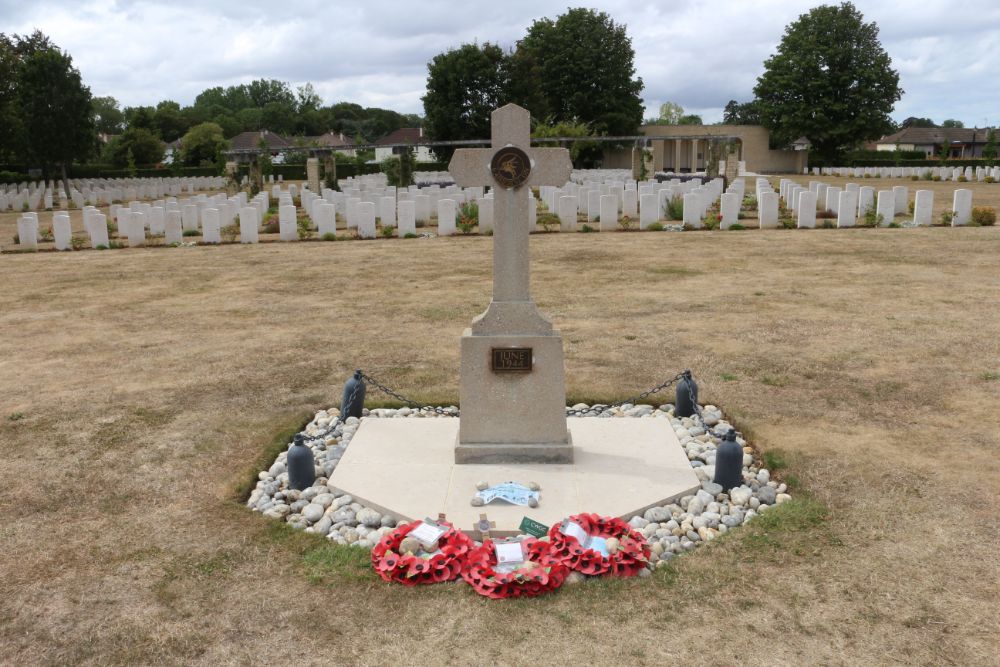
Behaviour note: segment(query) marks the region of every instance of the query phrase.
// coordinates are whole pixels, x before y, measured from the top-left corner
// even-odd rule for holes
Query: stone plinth
[[[513,461],[540,463],[568,463],[573,461],[573,449],[569,441],[566,427],[563,350],[562,339],[558,332],[536,335],[475,335],[471,329],[466,329],[461,340],[461,368],[460,391],[463,398],[461,425],[455,456],[455,463],[501,463]],[[532,371],[499,373],[491,371],[492,352],[494,348],[532,349]]]
[[[459,428],[459,418],[401,419],[364,419],[329,482],[362,504],[407,522],[444,513],[450,522],[478,538],[471,528],[482,512],[496,523],[495,536],[514,535],[524,515],[551,526],[569,515],[586,512],[626,518],[652,507],[670,503],[700,488],[699,481],[667,418],[606,418],[588,417],[566,419],[562,427],[570,432],[576,458],[569,464],[455,464],[454,447]],[[493,484],[509,481],[540,483],[542,500],[536,509],[498,502],[482,507],[472,507],[470,501],[480,480]]]

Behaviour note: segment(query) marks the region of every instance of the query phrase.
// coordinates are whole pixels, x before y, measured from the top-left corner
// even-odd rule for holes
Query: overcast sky
[[[112,95],[123,105],[153,105],[166,98],[188,105],[202,89],[273,77],[296,85],[311,81],[326,104],[345,101],[421,114],[427,61],[444,50],[474,41],[512,46],[536,18],[559,16],[570,3],[565,0],[444,1],[362,0],[305,0],[299,1],[217,0],[154,2],[123,0],[0,0],[0,32],[24,34],[38,28],[71,54],[95,96]],[[660,102],[673,100],[710,123],[721,120],[722,108],[729,99],[749,100],[765,59],[774,52],[786,25],[819,2],[792,0],[647,0],[643,2],[587,2],[626,26],[636,52],[637,74],[643,78],[647,116],[656,115]],[[935,119],[957,118],[970,127],[1000,123],[1000,0],[908,0],[904,2],[857,0],[866,20],[878,23],[882,42],[899,73],[904,94],[893,115],[898,121],[912,115]]]

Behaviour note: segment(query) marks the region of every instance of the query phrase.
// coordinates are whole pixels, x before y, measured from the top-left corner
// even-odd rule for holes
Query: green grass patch
[[[724,373],[719,374],[721,379],[728,382],[735,381],[738,379],[736,375],[729,373]]]
[[[7,419],[12,422],[21,420],[25,417],[24,413],[20,412],[14,412],[8,415]]]
[[[353,581],[371,580],[375,575],[371,565],[371,552],[365,549],[328,543],[309,550],[302,555],[302,562],[306,570],[307,577],[311,583],[328,585],[345,579]]]
[[[984,372],[979,376],[981,380],[989,382],[992,381],[1000,380],[1000,373],[992,372]]]
[[[766,468],[772,472],[789,467],[784,452],[780,449],[772,449],[764,452],[763,451],[762,458]]]
[[[270,440],[260,451],[258,455],[247,468],[246,474],[241,476],[233,485],[231,495],[234,501],[240,503],[244,503],[257,484],[259,471],[269,469],[280,452],[285,450],[294,435],[298,433],[312,420],[314,413],[307,412],[298,414],[289,418],[279,426]]]
[[[646,267],[646,272],[656,275],[679,276],[694,276],[704,273],[700,270],[683,267],[666,266],[664,267]]]

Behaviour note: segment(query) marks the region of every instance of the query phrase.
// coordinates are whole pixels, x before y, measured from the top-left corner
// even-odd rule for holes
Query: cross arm
[[[471,187],[493,185],[494,182],[490,170],[490,162],[494,149],[457,149],[452,156],[448,169],[457,185],[463,187]]]

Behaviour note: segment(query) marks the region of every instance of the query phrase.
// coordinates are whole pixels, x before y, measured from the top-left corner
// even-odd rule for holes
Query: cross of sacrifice
[[[530,292],[528,207],[530,203],[529,187],[546,185],[561,186],[568,181],[572,168],[568,150],[561,148],[531,148],[530,143],[530,113],[513,103],[491,112],[491,147],[478,149],[456,149],[448,168],[457,185],[464,187],[487,186],[493,187],[494,209],[493,290],[491,306],[480,320],[486,326],[499,326],[503,313],[493,312],[495,321],[489,322],[491,311],[502,310],[494,304],[512,303],[522,305],[532,303]],[[474,326],[475,333],[490,333],[482,328]]]

